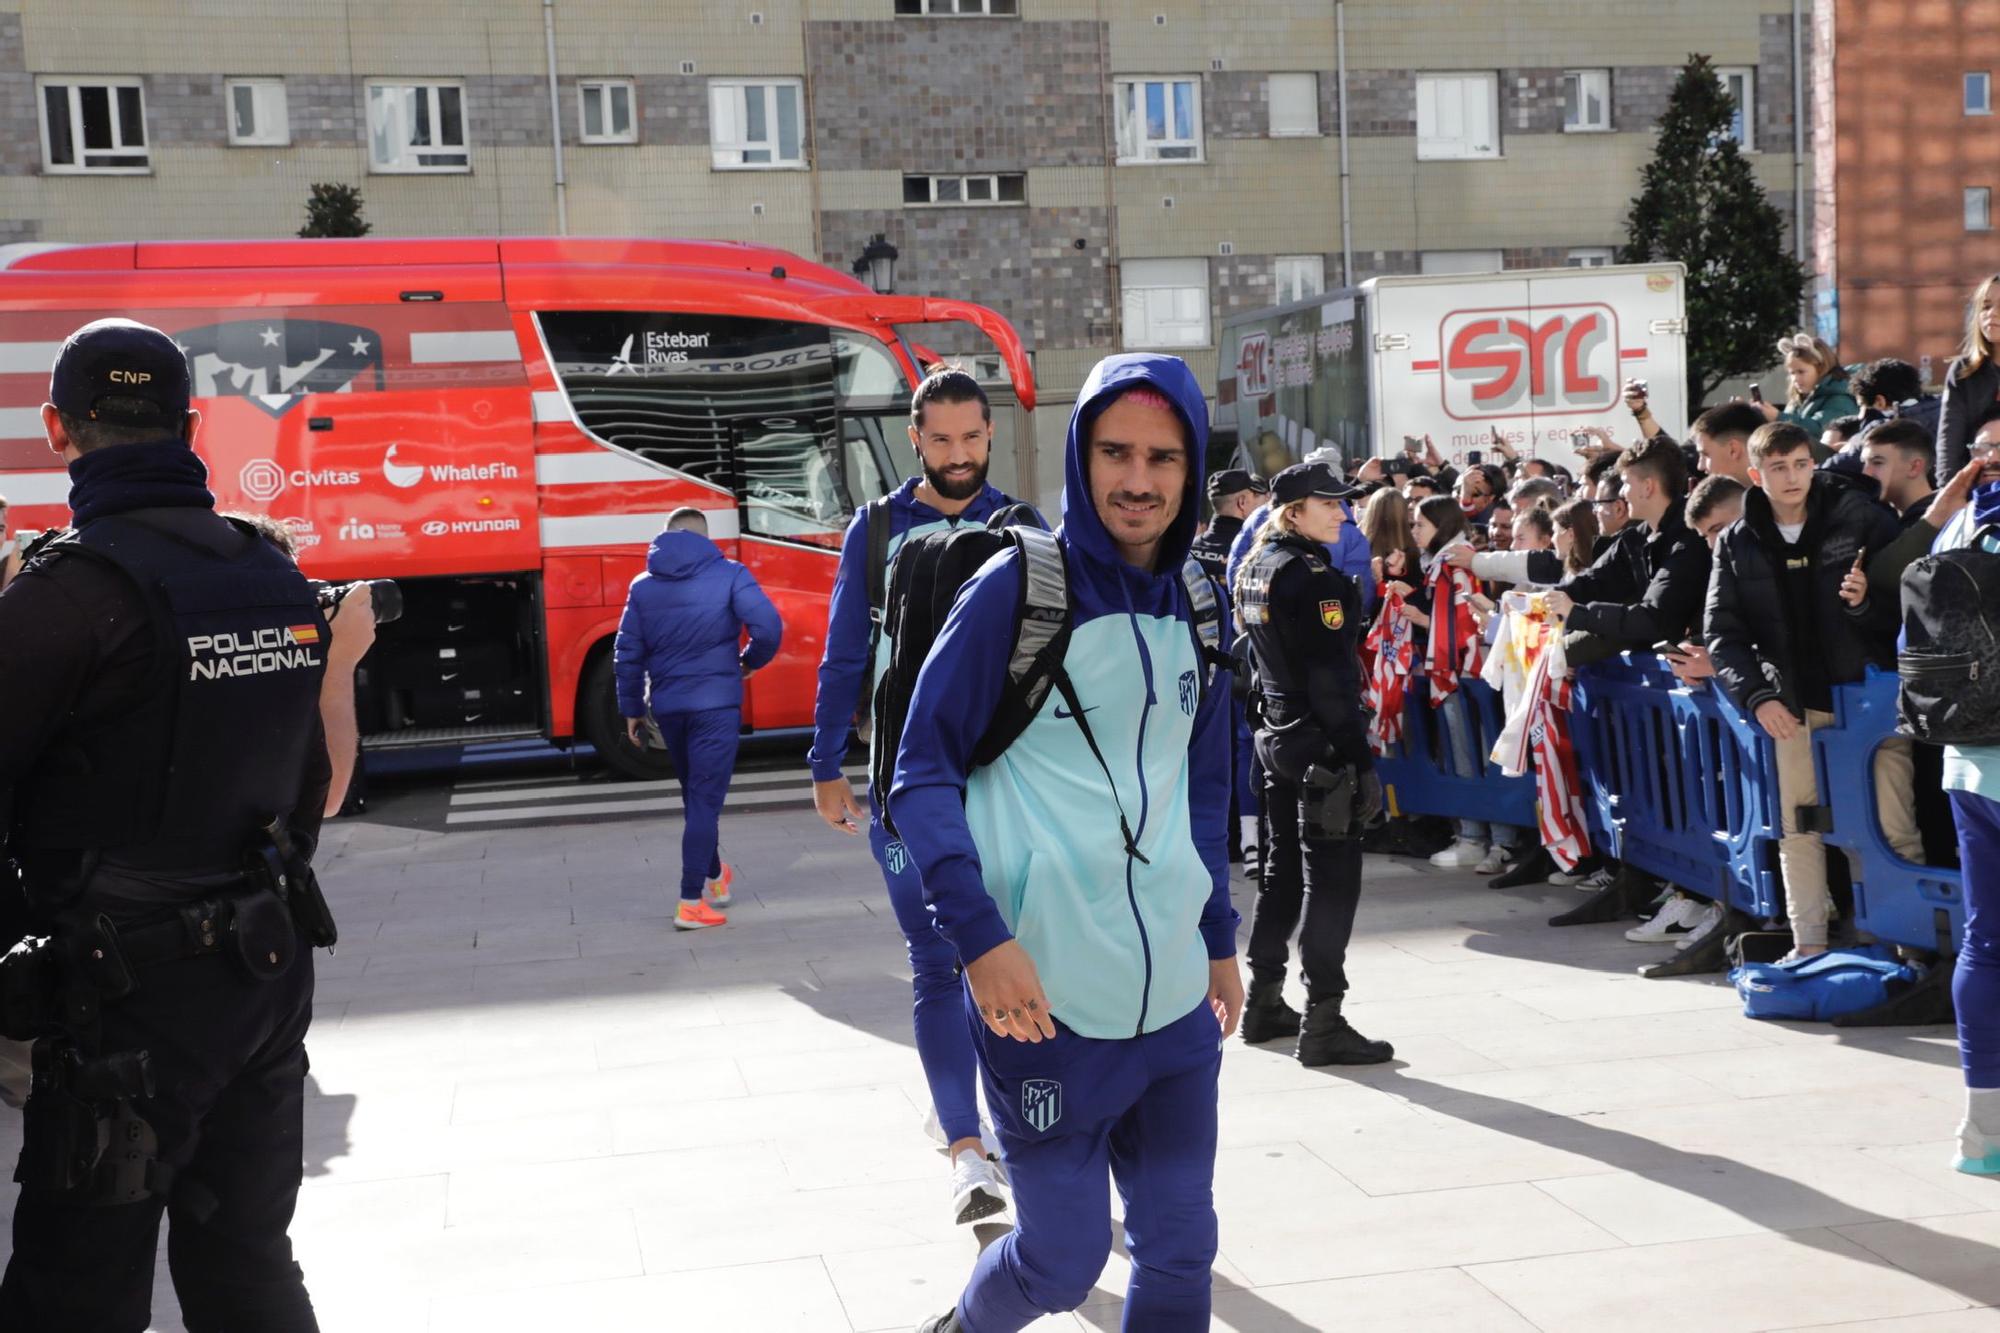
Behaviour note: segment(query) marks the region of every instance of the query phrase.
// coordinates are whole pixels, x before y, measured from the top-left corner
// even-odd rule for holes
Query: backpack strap
[[[1066,647],[1070,617],[1067,571],[1061,548],[1054,535],[1041,528],[1017,526],[1007,529],[1021,556],[1021,592],[1008,668],[1009,686],[1020,690],[1030,713],[1039,707],[1047,692],[1052,672],[1060,667],[1060,653],[1051,653],[1051,648]]]
[[[1182,567],[1182,580],[1188,595],[1192,616],[1191,622],[1204,696],[1218,666],[1227,665],[1234,670],[1234,661],[1220,650],[1221,626],[1221,606],[1214,582],[1199,561],[1189,557]]]
[[[875,683],[873,673],[886,618],[887,588],[892,519],[886,496],[868,502],[864,507],[866,546],[866,572],[870,630],[856,720],[858,727],[869,719]]]

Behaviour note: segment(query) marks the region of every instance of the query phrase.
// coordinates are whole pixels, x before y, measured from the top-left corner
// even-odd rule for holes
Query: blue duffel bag
[[[1872,1008],[1894,997],[1920,977],[1920,968],[1897,959],[1887,946],[1877,944],[1837,951],[1790,963],[1748,963],[1735,968],[1728,976],[1743,1000],[1745,1016],[1755,1019],[1826,1020]]]

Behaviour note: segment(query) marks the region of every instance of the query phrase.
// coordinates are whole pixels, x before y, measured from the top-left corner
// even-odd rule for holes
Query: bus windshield
[[[595,438],[735,495],[745,534],[836,548],[857,507],[899,485],[910,450],[897,448],[907,421],[909,381],[886,345],[865,335],[808,323],[672,312],[562,311],[537,316],[554,368],[577,419]]]

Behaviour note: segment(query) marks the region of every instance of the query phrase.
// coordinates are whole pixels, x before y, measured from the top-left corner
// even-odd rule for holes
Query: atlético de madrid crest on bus
[[[344,323],[304,319],[263,318],[236,321],[183,330],[173,336],[188,358],[195,397],[237,396],[247,398],[273,417],[283,416],[309,394],[384,390],[383,340],[375,329]]]

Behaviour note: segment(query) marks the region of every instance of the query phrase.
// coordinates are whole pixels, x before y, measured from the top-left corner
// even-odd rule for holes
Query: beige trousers
[[[1831,713],[1807,709],[1805,726],[1792,740],[1775,742],[1782,824],[1779,857],[1795,944],[1821,948],[1827,944],[1830,901],[1822,837],[1817,833],[1799,831],[1797,808],[1821,803],[1810,738],[1812,731],[1835,724]],[[1912,747],[1908,738],[1890,737],[1876,752],[1873,768],[1876,810],[1886,842],[1904,859],[1921,864],[1922,844],[1915,820]]]

